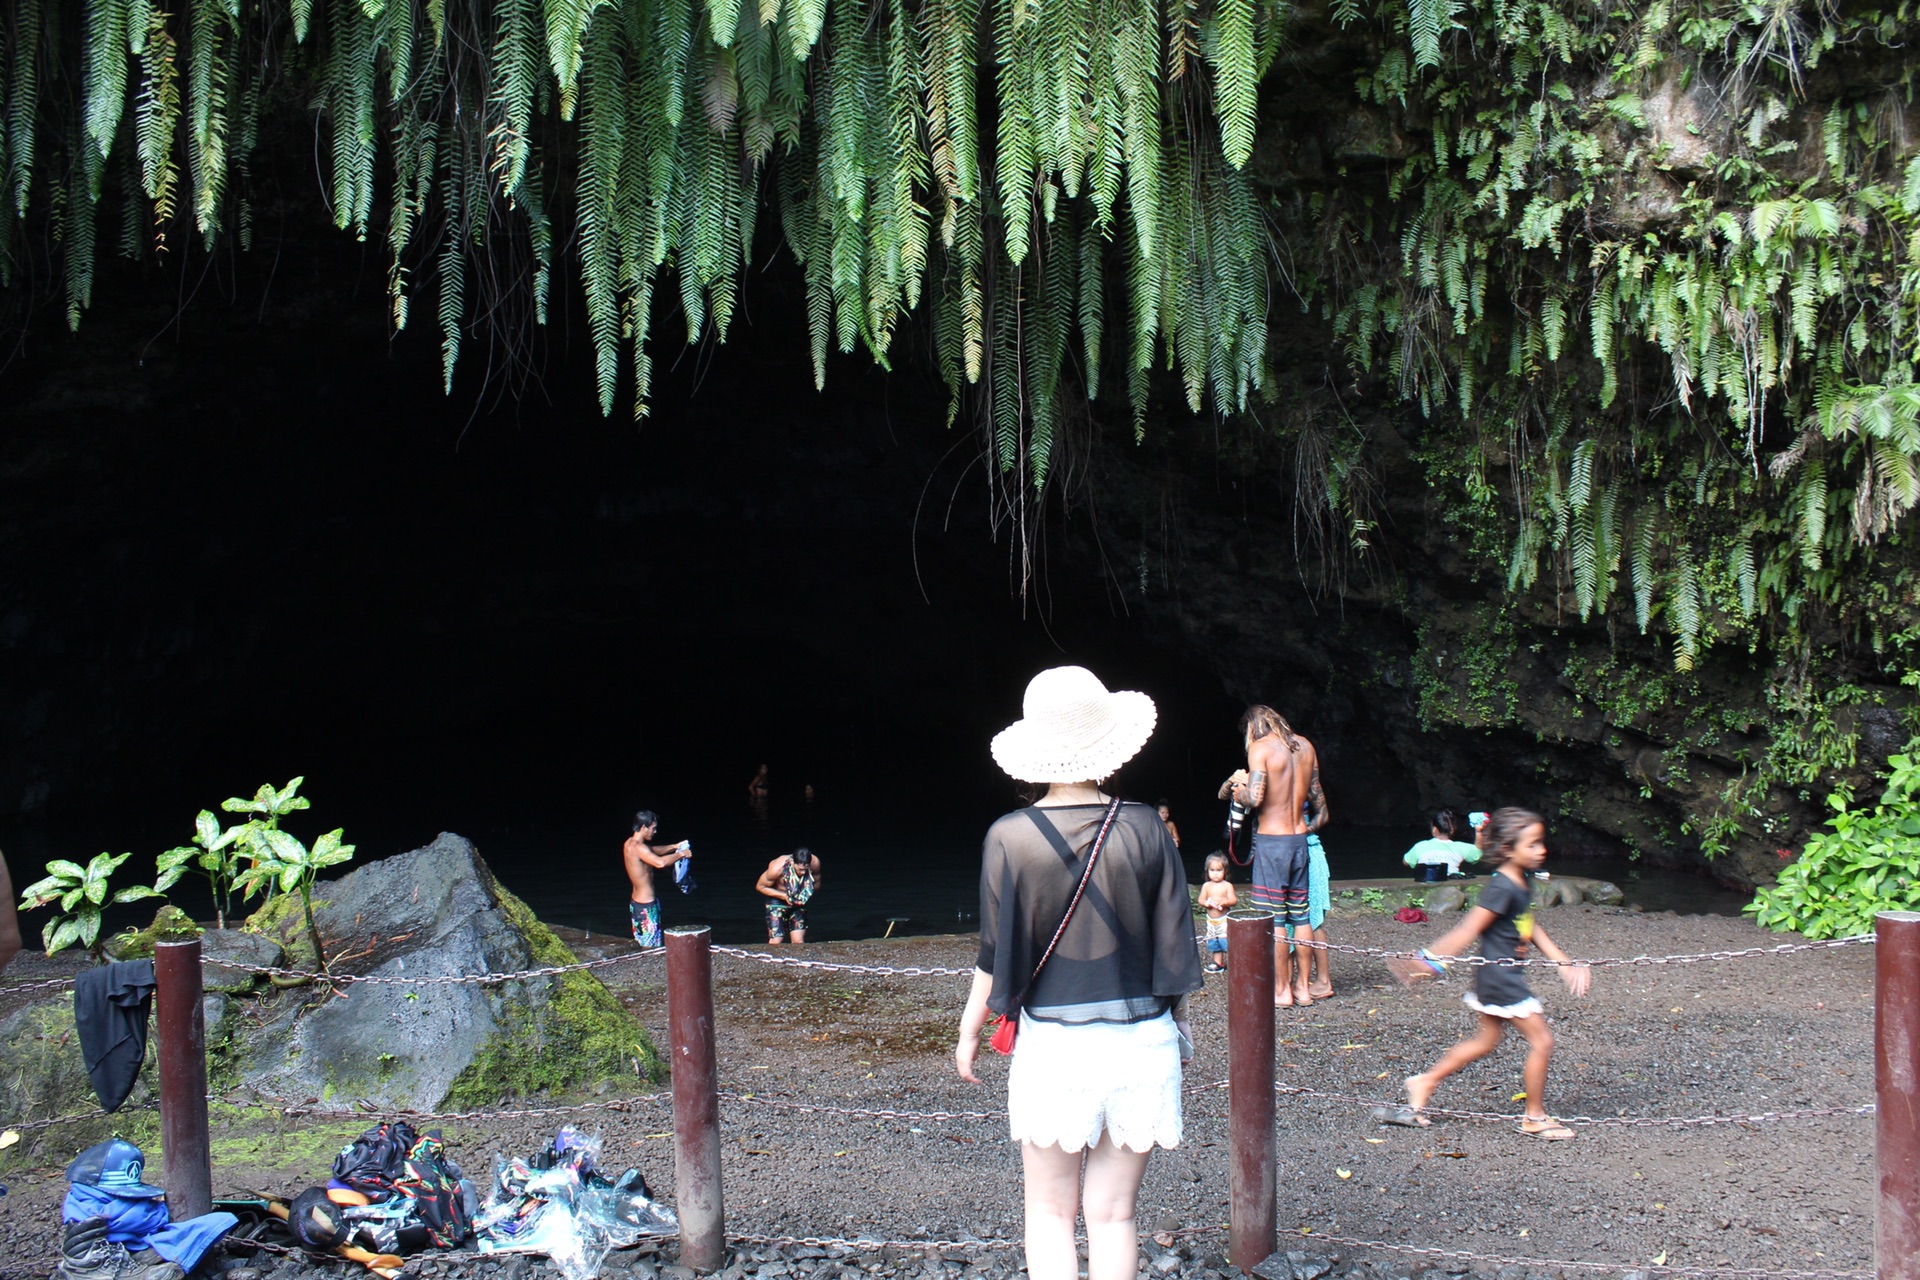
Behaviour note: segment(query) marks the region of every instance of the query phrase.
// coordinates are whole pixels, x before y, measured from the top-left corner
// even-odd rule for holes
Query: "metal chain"
[[[1872,1103],[1853,1107],[1812,1108],[1723,1116],[1719,1115],[1685,1118],[1555,1116],[1558,1122],[1566,1125],[1663,1128],[1693,1127],[1726,1124],[1745,1124],[1814,1117],[1872,1115],[1878,1111]],[[1406,1103],[1341,1094],[1282,1082],[1275,1085],[1278,1094],[1375,1107],[1399,1109]],[[1420,1114],[1513,1123],[1517,1118],[1510,1114],[1434,1107],[1421,1108]]]
[[[20,993],[46,989],[71,988],[74,984],[74,980],[71,976],[38,980],[8,980],[0,981],[0,998]]]
[[[418,1120],[454,1121],[529,1118],[600,1110],[622,1112],[636,1109],[636,1104],[655,1106],[671,1103],[671,1093],[661,1092],[611,1100],[530,1108],[479,1109],[454,1112],[440,1112],[400,1109],[321,1108],[300,1104],[288,1104],[264,1095],[256,1098],[256,1104],[267,1106],[290,1118],[305,1117],[321,1119],[369,1118],[373,1117]]]
[[[771,1235],[750,1233],[728,1233],[729,1240],[744,1244],[861,1250],[895,1249],[914,1252],[980,1250],[1009,1250],[1025,1247],[1023,1242],[998,1237],[954,1240],[901,1238],[893,1239]],[[1168,1238],[1185,1238],[1217,1232],[1224,1228],[1207,1226],[1150,1234]],[[1086,1243],[1085,1235],[1076,1235],[1076,1241]]]
[[[0,1130],[21,1133],[37,1131],[71,1123],[135,1112],[158,1110],[159,1104],[156,1100],[110,1112],[100,1109],[37,1120],[0,1125]]]
[[[1504,968],[1547,967],[1590,967],[1651,966],[1722,961],[1874,944],[1876,935],[1868,933],[1827,940],[1687,954],[1652,956],[1551,959],[1545,958],[1493,958],[1471,955],[1435,959],[1443,963]],[[1421,951],[1394,950],[1297,938],[1293,945],[1354,955],[1390,959],[1422,959]]]
[[[1636,1271],[1644,1274],[1707,1277],[1740,1277],[1757,1280],[1872,1280],[1874,1273],[1868,1270],[1701,1267],[1657,1263],[1641,1264],[1606,1263],[1480,1254],[1469,1251],[1416,1246],[1346,1237],[1305,1230],[1299,1234],[1303,1240],[1462,1261],[1548,1269],[1553,1268],[1616,1272]]]
[[[975,971],[971,968],[956,968],[932,966],[889,966],[854,964],[801,959],[727,946],[715,945],[711,947],[713,953],[758,963],[805,968],[830,972],[842,972],[886,976],[926,976],[959,977],[969,976]]]
[[[235,960],[203,960],[203,965],[268,977],[345,986],[357,984],[411,986],[489,985],[589,971],[665,954],[662,946],[592,960],[523,970],[435,976],[425,978],[317,972],[276,966],[253,965]],[[1445,963],[1506,968],[1650,966],[1709,962],[1874,944],[1874,934],[1862,934],[1829,940],[1676,955],[1553,960],[1542,957],[1519,959],[1470,955],[1451,958]],[[718,945],[711,948],[714,953],[756,963],[876,976],[923,977],[970,977],[973,969],[936,966],[884,966],[808,960]],[[1387,959],[1417,959],[1419,952],[1301,939],[1295,944],[1344,954]],[[18,982],[0,981],[0,997],[34,991],[71,988],[74,979],[67,977]]]
[[[961,1120],[993,1121],[1006,1119],[1006,1111],[915,1111],[895,1109],[871,1109],[796,1102],[764,1095],[738,1093],[722,1090],[717,1093],[722,1100],[751,1103],[776,1109],[805,1113],[881,1119],[938,1121]]]
[[[664,955],[665,947],[649,948],[588,961],[516,971],[447,975],[420,978],[399,976],[361,975],[346,973],[324,973],[270,966],[252,965],[230,960],[203,960],[203,967],[217,967],[269,977],[289,978],[338,985],[364,984],[369,985],[438,986],[473,984],[487,985],[592,970],[639,959],[648,959]]]

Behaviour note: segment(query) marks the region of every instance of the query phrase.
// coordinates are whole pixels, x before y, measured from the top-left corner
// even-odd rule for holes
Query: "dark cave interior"
[[[986,464],[967,429],[947,426],[947,393],[904,335],[891,374],[860,354],[833,357],[824,393],[813,389],[801,286],[787,265],[754,274],[727,343],[685,349],[662,313],[649,417],[599,415],[585,334],[563,298],[529,358],[538,376],[485,378],[487,352],[471,341],[451,396],[443,393],[428,300],[416,298],[414,327],[388,334],[378,250],[314,228],[249,253],[116,270],[76,334],[51,310],[31,317],[0,377],[0,473],[5,476],[0,692],[0,842],[24,884],[47,858],[134,850],[133,870],[188,837],[195,810],[301,773],[314,804],[304,835],[342,825],[364,859],[418,846],[444,828],[468,834],[537,908],[611,930],[623,915],[616,852],[635,807],[661,808],[671,834],[712,835],[714,880],[802,839],[859,850],[857,863],[941,883],[944,902],[969,898],[977,833],[1013,796],[985,750],[1035,670],[1072,661],[1157,699],[1159,730],[1119,783],[1134,798],[1172,800],[1197,871],[1219,819],[1213,788],[1240,759],[1233,722],[1249,696],[1274,701],[1323,746],[1331,804],[1374,868],[1416,830],[1426,785],[1383,728],[1363,671],[1271,653],[1215,653],[1176,617],[1113,588],[1132,564],[1103,544],[1087,503],[1051,506],[1024,601],[1010,533],[990,527]],[[1248,495],[1198,460],[1207,424],[1170,412],[1124,465],[1184,468],[1187,488],[1232,517]],[[776,778],[774,816],[740,812],[745,781],[763,760]],[[840,928],[873,930],[889,913],[881,883]],[[797,803],[802,784],[818,789],[820,811]],[[721,893],[707,909],[751,915]]]

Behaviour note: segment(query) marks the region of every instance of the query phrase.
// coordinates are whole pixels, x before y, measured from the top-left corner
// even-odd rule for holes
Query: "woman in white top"
[[[1086,1217],[1089,1280],[1133,1280],[1137,1268],[1136,1197],[1152,1148],[1176,1146],[1181,1138],[1181,1064],[1191,1052],[1185,997],[1203,984],[1184,869],[1165,825],[1151,807],[1116,802],[1097,785],[1139,751],[1152,731],[1156,712],[1145,694],[1109,691],[1083,667],[1043,671],[1027,687],[1024,718],[994,738],[991,749],[999,765],[1017,781],[1049,784],[1038,804],[1003,817],[990,828],[983,848],[980,951],[954,1054],[959,1075],[971,1082],[989,1011],[1019,1017],[1008,1082],[1010,1135],[1022,1143],[1029,1280],[1073,1280],[1079,1272],[1074,1230],[1077,1213]],[[1104,829],[1106,838],[1088,868],[1094,844]]]

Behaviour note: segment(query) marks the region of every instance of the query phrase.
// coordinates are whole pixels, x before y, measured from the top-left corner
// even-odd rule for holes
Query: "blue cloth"
[[[208,1250],[239,1223],[233,1214],[221,1212],[210,1213],[176,1223],[170,1222],[164,1200],[120,1196],[92,1185],[71,1184],[63,1208],[63,1221],[71,1223],[102,1216],[108,1220],[108,1239],[134,1249],[151,1248],[162,1257],[190,1273]]]
[[[1309,859],[1308,870],[1308,920],[1310,929],[1317,930],[1323,926],[1330,909],[1330,870],[1324,849],[1318,836],[1310,833],[1307,838]]]

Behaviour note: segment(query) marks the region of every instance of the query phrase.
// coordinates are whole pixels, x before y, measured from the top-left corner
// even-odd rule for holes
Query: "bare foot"
[[[1404,1085],[1410,1105],[1417,1111],[1425,1109],[1437,1087],[1437,1083],[1424,1074],[1416,1074],[1405,1079]]]
[[[1294,987],[1292,993],[1293,1003],[1300,1006],[1309,1006],[1313,1003],[1313,999],[1307,987],[1303,985]]]
[[[1275,1008],[1291,1007],[1294,1002],[1291,990],[1287,988],[1283,988],[1276,991],[1274,999]]]
[[[1334,991],[1330,982],[1317,985],[1310,985],[1308,989],[1309,995],[1314,999],[1329,999],[1333,997]]]

